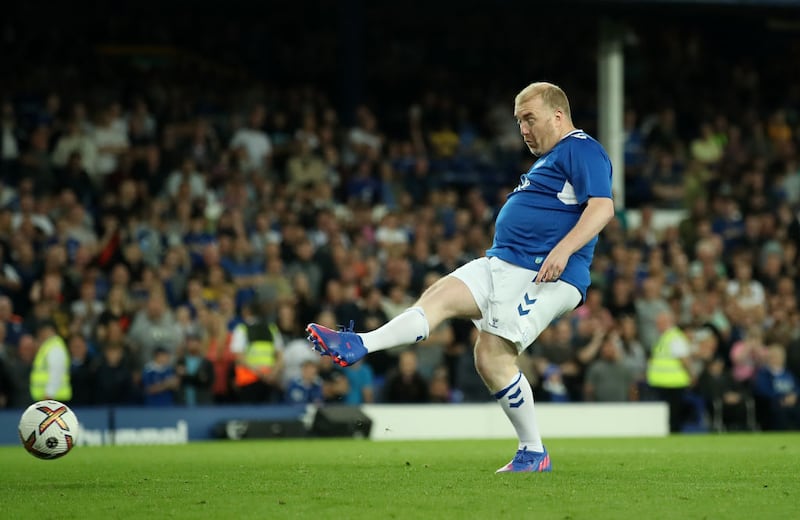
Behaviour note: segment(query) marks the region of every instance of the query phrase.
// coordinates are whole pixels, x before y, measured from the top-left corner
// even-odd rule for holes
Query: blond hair
[[[541,98],[544,105],[555,110],[561,110],[571,121],[571,112],[569,102],[565,93],[561,88],[554,84],[546,82],[534,82],[522,89],[515,98],[515,104],[519,105],[537,96]]]

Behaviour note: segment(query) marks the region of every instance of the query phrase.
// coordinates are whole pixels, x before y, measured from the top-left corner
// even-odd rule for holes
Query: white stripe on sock
[[[514,427],[519,440],[519,449],[526,448],[530,451],[540,452],[544,450],[536,419],[533,395],[531,387],[524,374],[519,373],[514,375],[505,388],[502,397],[496,398]]]

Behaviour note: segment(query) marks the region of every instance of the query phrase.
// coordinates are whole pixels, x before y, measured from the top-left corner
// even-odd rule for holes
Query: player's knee
[[[506,344],[506,341],[498,337],[490,338],[485,336],[478,339],[475,347],[474,356],[475,368],[484,380],[493,380],[499,377],[504,377],[510,367],[514,366],[516,355],[511,346]]]

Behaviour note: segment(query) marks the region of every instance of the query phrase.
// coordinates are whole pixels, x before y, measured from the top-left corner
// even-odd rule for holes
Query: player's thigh
[[[563,281],[558,281],[534,284],[530,291],[526,291],[521,301],[512,309],[511,314],[519,318],[522,332],[517,348],[520,353],[532,343],[541,333],[547,327],[554,321],[574,310],[581,300],[581,295],[577,288]],[[533,304],[526,307],[526,303],[535,300]],[[526,309],[531,311],[527,314],[522,315]]]
[[[502,337],[514,343],[519,353],[533,342],[538,336],[552,321],[575,308],[581,300],[580,292],[573,286],[563,281],[534,283],[536,272],[497,260],[492,265],[492,277],[493,291],[488,307],[481,324],[483,330]]]
[[[437,281],[425,291],[416,304],[424,309],[427,318],[431,329],[443,321],[450,318],[479,319],[482,315],[482,309],[488,299],[489,288],[490,284],[488,267],[482,261],[486,258],[472,261]]]

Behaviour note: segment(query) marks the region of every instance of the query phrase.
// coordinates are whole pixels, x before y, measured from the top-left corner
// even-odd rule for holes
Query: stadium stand
[[[366,369],[353,376],[308,355],[302,328],[309,321],[333,325],[355,320],[356,331],[372,328],[396,315],[438,277],[484,252],[496,211],[529,162],[510,111],[513,93],[532,79],[554,80],[570,92],[577,125],[596,135],[596,7],[579,14],[548,6],[531,19],[517,15],[519,2],[495,2],[454,14],[454,2],[368,6],[355,2],[320,2],[316,11],[301,3],[283,5],[279,14],[234,2],[228,7],[201,1],[189,11],[181,2],[126,15],[109,6],[62,18],[65,4],[38,18],[32,5],[17,5],[2,24],[3,82],[0,89],[0,407],[22,407],[29,402],[27,378],[35,349],[30,336],[42,320],[53,320],[70,347],[75,404],[140,404],[146,402],[142,377],[157,350],[182,361],[169,387],[189,406],[202,394],[220,404],[242,400],[237,363],[260,361],[263,402],[276,402],[308,358],[318,363],[322,399],[327,403],[385,401],[385,382],[394,380],[401,351],[368,356]],[[794,428],[800,377],[800,91],[784,71],[800,51],[797,28],[781,22],[779,8],[753,10],[699,7],[690,21],[662,4],[649,9],[616,1],[609,13],[626,13],[625,207],[601,235],[593,271],[593,291],[571,317],[551,326],[520,361],[541,401],[580,401],[587,398],[586,375],[592,373],[590,399],[622,394],[628,399],[653,399],[644,377],[648,353],[658,337],[654,319],[662,309],[672,310],[692,345],[693,383],[687,398],[686,430]],[[435,403],[490,400],[472,368],[472,324],[454,320],[416,347],[417,377],[429,384],[425,397]],[[774,365],[779,348],[786,359],[772,380],[794,381],[794,401],[772,399],[765,374],[754,396],[754,378]],[[200,372],[197,351],[184,348],[199,336],[213,371]],[[601,374],[630,374],[631,388],[611,388]],[[662,210],[678,211],[676,225],[657,224]],[[557,19],[559,38],[541,29],[546,19]],[[258,357],[247,347],[260,341]]]

